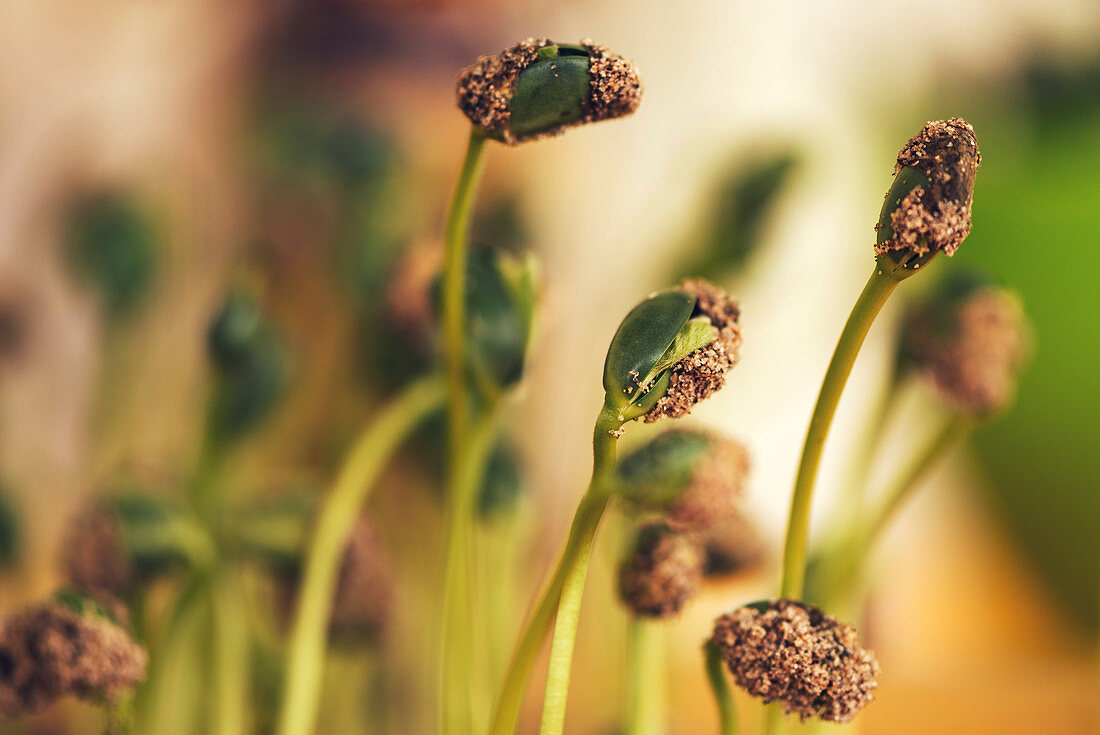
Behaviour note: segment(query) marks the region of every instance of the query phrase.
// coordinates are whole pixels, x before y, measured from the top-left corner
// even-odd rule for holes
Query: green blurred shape
[[[158,255],[156,228],[151,218],[131,196],[120,192],[98,192],[88,196],[76,203],[70,215],[68,255],[74,270],[97,288],[109,312],[115,316],[121,316],[133,310],[147,293],[154,275]]]
[[[250,432],[268,415],[284,392],[288,381],[289,358],[286,347],[276,329],[262,312],[254,296],[241,290],[230,294],[210,324],[207,335],[208,352],[216,374],[216,381],[210,416],[211,428],[219,439],[231,440]]]
[[[1100,246],[1100,66],[1063,73],[1045,70],[1031,74],[1033,85],[1006,107],[972,119],[982,142],[983,161],[975,194],[973,233],[954,260],[976,264],[1021,294],[1035,328],[1037,344],[1033,363],[1022,378],[1016,407],[977,436],[976,445],[991,478],[996,501],[1009,528],[1037,565],[1042,577],[1077,618],[1096,629],[1100,621],[1100,476],[1096,471],[1100,439],[1100,346],[1096,325],[1100,315]],[[944,262],[940,269],[962,264]]]
[[[293,190],[319,207],[330,208],[335,218],[330,235],[337,273],[358,302],[371,302],[383,292],[385,274],[406,239],[408,212],[407,195],[401,183],[402,164],[395,139],[355,114],[335,109],[331,104],[298,98],[294,104],[284,104],[265,113],[258,133],[260,162],[265,176],[286,190]]]
[[[0,568],[8,567],[15,563],[18,559],[21,544],[19,516],[12,498],[4,487],[0,487]]]
[[[501,438],[493,449],[486,464],[484,477],[478,497],[478,516],[484,521],[509,516],[514,510],[522,496],[523,482],[521,465],[517,450],[511,442]]]
[[[698,276],[717,281],[731,272],[742,269],[760,244],[764,227],[780,195],[799,165],[799,155],[792,150],[783,150],[774,154],[731,166],[720,179],[715,189],[696,244],[687,256],[681,275]]]

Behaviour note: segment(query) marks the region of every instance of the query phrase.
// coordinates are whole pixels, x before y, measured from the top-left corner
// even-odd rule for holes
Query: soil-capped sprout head
[[[929,299],[913,309],[906,320],[900,358],[902,366],[913,370],[934,388],[938,395],[954,410],[966,416],[980,419],[999,412],[1010,404],[1015,394],[1020,373],[1031,350],[1032,334],[1019,297],[1014,292],[963,274],[945,280]]]
[[[973,127],[961,117],[927,123],[901,150],[897,157],[894,182],[886,196],[878,223],[875,250],[880,266],[886,268],[898,279],[908,277],[941,252],[952,256],[970,232],[974,183],[981,156]]]
[[[10,717],[37,710],[62,697],[73,696],[92,702],[115,699],[123,692],[133,688],[145,677],[147,661],[145,650],[135,641],[114,610],[76,592],[62,591],[49,600],[11,617],[0,632],[0,715]]]
[[[751,694],[768,702],[781,702],[788,712],[798,714],[801,719],[815,717],[832,722],[848,722],[872,700],[879,668],[874,653],[861,647],[856,630],[808,604],[782,599],[749,604],[718,617],[711,640],[721,653],[737,684]]]
[[[586,39],[576,44],[564,44],[531,37],[494,56],[481,57],[477,63],[461,72],[456,87],[458,106],[470,121],[489,137],[510,144],[558,134],[568,127],[630,115],[640,104],[642,85],[633,63]]]
[[[701,279],[688,279],[675,288],[655,293],[634,307],[620,325],[611,342],[605,362],[603,380],[606,404],[619,410],[624,422],[644,417],[647,423],[665,417],[676,418],[687,414],[694,405],[716,392],[724,385],[726,374],[737,361],[741,338],[739,305],[718,288]]]
[[[688,536],[677,533],[661,522],[641,527],[632,552],[619,567],[619,594],[622,601],[631,612],[639,617],[666,618],[676,615],[697,590],[703,575],[704,552],[697,542]]]
[[[199,525],[179,508],[147,496],[134,493],[107,498],[92,503],[80,511],[70,523],[62,554],[62,564],[68,581],[74,588],[98,597],[109,596],[124,598],[155,577],[191,563],[204,563],[213,557],[213,543]]]
[[[621,460],[616,473],[621,496],[641,508],[662,513],[669,526],[682,532],[706,530],[730,518],[738,509],[742,499],[749,469],[748,451],[741,444],[713,433],[692,429],[671,429],[650,440]]]

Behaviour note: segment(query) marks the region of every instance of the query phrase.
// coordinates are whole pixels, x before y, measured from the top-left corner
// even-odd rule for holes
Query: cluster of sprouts
[[[178,497],[146,487],[105,489],[71,521],[61,553],[64,591],[9,618],[0,630],[0,716],[16,717],[69,695],[106,707],[116,728],[130,729],[122,712],[135,690],[136,729],[155,733],[166,720],[139,694],[165,670],[144,617],[129,626],[130,611],[143,610],[156,585],[175,590],[157,640],[170,642],[185,634],[188,615],[209,619],[211,732],[245,735],[244,699],[249,689],[246,583],[262,588],[282,636],[264,731],[293,735],[319,733],[325,665],[330,644],[373,657],[400,613],[384,522],[366,510],[371,492],[391,457],[419,431],[436,433],[446,451],[423,453],[423,467],[440,475],[443,523],[436,642],[439,731],[445,735],[509,735],[517,729],[528,683],[546,639],[551,640],[539,733],[562,735],[584,587],[598,529],[611,510],[622,511],[630,539],[618,568],[617,591],[631,625],[628,733],[641,733],[651,686],[653,632],[679,616],[708,578],[766,570],[770,553],[746,506],[752,462],[748,446],[685,418],[725,386],[742,354],[741,304],[716,284],[695,276],[640,298],[611,335],[602,371],[603,400],[594,420],[592,473],[559,556],[532,605],[502,677],[487,675],[479,645],[494,612],[486,591],[510,582],[479,567],[486,527],[515,512],[519,465],[505,431],[513,399],[527,374],[542,279],[532,257],[500,248],[469,248],[468,233],[486,144],[515,145],[552,137],[570,128],[629,115],[640,107],[642,85],[634,64],[588,39],[576,44],[529,38],[460,72],[456,102],[472,127],[442,242],[419,240],[385,267],[387,283],[355,289],[375,357],[406,356],[386,380],[401,386],[350,443],[327,488],[243,488],[233,469],[237,449],[277,408],[293,376],[289,345],[271,313],[274,297],[260,284],[241,280],[211,315],[206,336],[210,383],[200,450]],[[857,604],[864,561],[883,527],[929,464],[976,425],[1008,408],[1033,341],[1018,297],[1004,288],[975,279],[948,279],[908,310],[897,361],[899,372],[928,385],[943,406],[944,427],[911,474],[900,478],[879,509],[848,509],[853,520],[809,563],[810,514],[817,471],[841,394],[871,323],[895,288],[942,254],[952,257],[970,232],[974,182],[981,159],[974,129],[961,118],[930,122],[901,148],[878,222],[872,274],[841,333],[808,428],[791,499],[779,589],[765,601],[734,600],[709,630],[698,631],[726,735],[738,727],[726,678],[767,705],[766,732],[783,733],[787,716],[848,723],[873,700],[881,669],[855,625],[833,615]],[[122,311],[138,303],[156,258],[127,244],[149,236],[146,225],[113,205],[92,218],[77,260],[107,288],[109,310]],[[620,459],[617,445],[635,423],[661,423]],[[350,186],[365,187],[363,168],[331,159],[325,164]],[[120,247],[132,277],[102,270],[102,254]],[[15,553],[6,510],[0,516],[0,564]]]

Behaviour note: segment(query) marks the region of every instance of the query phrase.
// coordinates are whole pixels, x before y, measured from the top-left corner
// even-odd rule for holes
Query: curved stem
[[[847,541],[840,546],[834,559],[826,561],[827,566],[823,581],[823,604],[833,605],[837,599],[847,594],[859,578],[861,569],[871,550],[901,507],[919,485],[920,481],[943,455],[967,436],[973,425],[971,421],[962,417],[953,417],[932,437],[911,462],[908,468],[894,481],[873,513],[861,521],[849,535]]]
[[[468,556],[465,552],[470,536],[468,513],[461,507],[463,475],[469,472],[464,446],[468,422],[467,409],[465,322],[467,241],[469,222],[482,169],[485,137],[479,128],[472,126],[463,163],[454,191],[445,230],[445,249],[441,291],[444,365],[446,380],[447,417],[447,555],[444,585],[443,637],[440,658],[440,734],[457,735],[472,730],[469,677],[461,670],[470,631],[463,621],[468,621]]]
[[[586,537],[565,569],[552,640],[548,674],[545,691],[540,735],[563,735],[572,659],[585,581],[595,533],[600,518],[596,518]],[[598,418],[594,432],[594,463],[592,484],[586,495],[602,496],[606,505],[606,480],[614,469],[616,455],[617,433],[622,424],[619,409],[605,405]]]
[[[440,650],[441,724],[443,732],[452,735],[463,732],[472,732],[475,728],[474,702],[476,691],[475,682],[472,613],[474,603],[471,586],[471,544],[475,505],[495,436],[499,409],[494,405],[480,416],[463,447],[457,465],[457,474],[452,490],[452,498],[447,510],[447,541],[443,601],[443,632]]]
[[[793,492],[783,560],[783,574],[780,597],[795,599],[801,597],[804,580],[810,515],[814,485],[825,442],[842,392],[864,339],[875,317],[898,283],[887,271],[881,271],[876,268],[865,286],[844,327],[827,370],[807,434]]]
[[[738,735],[739,729],[734,701],[725,677],[722,657],[720,651],[712,642],[708,641],[704,646],[704,652],[705,664],[708,680],[718,708],[720,725],[720,735]]]
[[[539,651],[553,620],[567,576],[578,563],[578,558],[583,555],[585,561],[609,498],[600,486],[606,474],[614,467],[617,436],[610,432],[619,430],[618,411],[605,406],[598,419],[594,433],[594,469],[588,490],[582,498],[574,516],[567,542],[555,570],[543,589],[534,610],[530,615],[512,657],[495,709],[489,731],[490,735],[513,735],[517,724],[527,682]]]
[[[665,694],[664,629],[661,623],[632,616],[629,622],[627,662],[628,668],[628,690],[625,735],[659,735],[665,731]]]
[[[465,335],[465,295],[468,228],[477,186],[483,166],[483,152],[486,139],[480,128],[472,127],[463,164],[452,198],[445,231],[445,246],[443,276],[441,288],[443,341],[447,394],[448,450],[451,463],[457,461],[466,424]]]
[[[388,406],[363,434],[351,450],[322,509],[311,537],[294,624],[289,641],[283,703],[277,727],[278,735],[308,735],[314,727],[319,702],[321,677],[325,655],[326,632],[341,559],[349,536],[374,481],[395,449],[427,414],[438,407],[443,399],[443,388],[438,378],[428,377],[410,386]]]

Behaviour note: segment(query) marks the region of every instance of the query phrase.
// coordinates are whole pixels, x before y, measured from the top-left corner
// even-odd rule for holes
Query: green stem
[[[801,460],[793,492],[783,560],[783,575],[780,594],[782,598],[797,599],[801,597],[805,573],[810,514],[814,486],[825,442],[842,392],[864,339],[875,317],[898,283],[887,270],[875,269],[855,305],[842,332],[827,370],[806,437]]]
[[[478,491],[482,484],[485,468],[495,439],[499,409],[495,405],[482,414],[461,449],[451,501],[447,509],[447,550],[445,566],[443,605],[443,634],[440,647],[441,731],[452,735],[474,731],[476,686],[475,681],[472,612],[474,604],[471,586],[471,550],[474,513]]]
[[[464,160],[452,198],[445,231],[445,248],[442,287],[442,313],[443,343],[447,393],[448,439],[447,447],[452,465],[458,460],[466,424],[467,395],[465,365],[465,324],[467,235],[477,187],[483,167],[483,152],[486,139],[480,128],[472,127]]]
[[[587,535],[565,568],[552,639],[549,666],[544,698],[540,735],[561,735],[563,731],[572,660],[585,581],[596,529],[600,521],[596,518]],[[617,433],[622,424],[619,409],[605,404],[596,423],[594,434],[594,463],[592,484],[586,495],[596,494],[604,498],[603,505],[607,502],[607,478],[614,470],[617,445]]]
[[[972,421],[962,417],[952,417],[927,443],[911,462],[908,468],[894,481],[873,513],[858,523],[854,530],[850,531],[845,542],[839,546],[835,558],[825,562],[827,566],[823,580],[823,604],[831,606],[847,595],[860,576],[862,566],[868,557],[871,549],[885,531],[890,522],[919,485],[920,481],[943,455],[967,436],[973,427]]]
[[[718,709],[720,725],[720,735],[738,735],[739,729],[734,701],[723,671],[724,667],[720,650],[709,640],[704,646],[705,665],[708,679]]]
[[[156,640],[147,639],[146,645],[149,652],[148,674],[136,692],[134,706],[140,732],[160,732],[164,719],[154,707],[156,697],[168,667],[174,664],[172,654],[178,647],[183,636],[182,630],[187,620],[200,606],[202,596],[206,591],[199,576],[192,575],[176,597],[162,630]]]
[[[581,500],[574,516],[566,546],[550,579],[546,584],[533,611],[529,617],[511,660],[489,730],[490,735],[512,735],[517,725],[527,682],[539,651],[554,618],[566,579],[575,567],[586,563],[595,534],[609,499],[602,485],[606,476],[614,467],[617,438],[612,432],[618,430],[622,423],[618,418],[618,411],[605,405],[597,421],[593,439],[594,451],[594,466],[589,488]]]
[[[312,534],[293,629],[290,634],[283,703],[277,727],[277,735],[307,735],[313,730],[319,704],[321,677],[324,663],[327,626],[344,548],[369,492],[391,454],[424,417],[439,406],[443,399],[443,387],[437,377],[428,377],[410,386],[392,402],[361,436],[350,452],[322,509]]]
[[[766,735],[781,735],[785,732],[786,716],[782,703],[777,702],[765,705],[765,731]]]
[[[233,577],[232,569],[217,573],[211,584],[211,615],[213,642],[211,653],[211,693],[212,717],[209,730],[215,735],[243,735],[247,730],[247,707],[246,702],[250,701],[249,688],[250,639],[239,581]]]
[[[460,735],[472,729],[470,702],[471,685],[468,674],[461,670],[467,655],[469,628],[462,623],[468,619],[468,555],[464,552],[470,541],[469,515],[461,508],[463,475],[470,472],[464,447],[468,425],[467,411],[468,393],[466,383],[466,271],[468,230],[477,187],[483,167],[483,154],[486,138],[479,128],[472,126],[464,160],[452,198],[445,230],[445,249],[441,291],[444,365],[446,380],[447,417],[447,557],[444,583],[443,646],[440,656],[439,726],[441,735]]]
[[[659,735],[665,731],[665,688],[664,629],[661,623],[632,616],[629,623],[627,660],[628,670],[628,691],[625,735]]]

